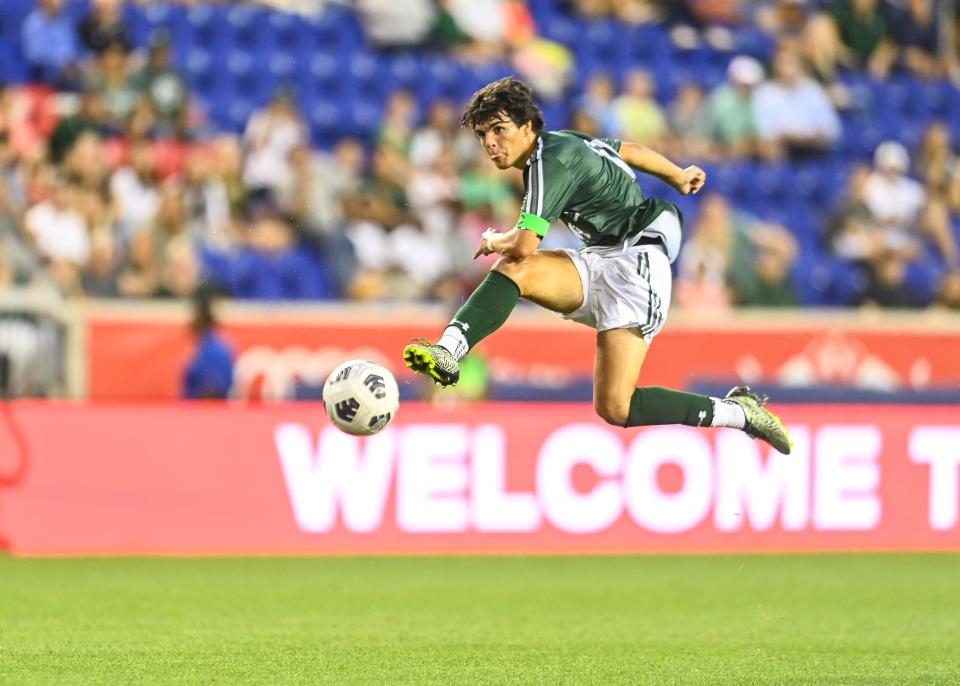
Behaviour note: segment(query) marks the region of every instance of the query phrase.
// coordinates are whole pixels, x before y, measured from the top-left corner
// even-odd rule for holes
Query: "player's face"
[[[522,167],[530,155],[536,136],[533,132],[531,122],[527,122],[519,127],[508,117],[501,115],[475,127],[474,132],[483,147],[485,152],[499,169],[507,169],[511,167]]]

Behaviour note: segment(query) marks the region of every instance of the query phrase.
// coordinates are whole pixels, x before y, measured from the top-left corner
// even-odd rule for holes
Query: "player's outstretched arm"
[[[686,168],[680,168],[661,154],[641,144],[622,142],[619,153],[621,158],[632,167],[644,173],[658,177],[677,189],[682,195],[695,194],[704,186],[706,178],[705,172],[697,166],[690,166]]]

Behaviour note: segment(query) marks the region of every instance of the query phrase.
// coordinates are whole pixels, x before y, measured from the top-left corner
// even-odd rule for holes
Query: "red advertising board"
[[[803,387],[827,383],[874,389],[922,389],[942,385],[960,386],[960,321],[921,318],[861,319],[849,316],[802,317],[794,313],[777,318],[742,316],[719,319],[674,316],[652,346],[641,377],[642,384],[684,388],[694,381],[707,379],[740,380],[755,384],[763,382]],[[236,353],[234,397],[291,399],[296,382],[321,383],[329,371],[345,359],[366,358],[387,366],[400,376],[405,375],[399,351],[414,336],[437,337],[446,319],[442,316],[391,310],[373,313],[286,311],[228,312],[223,318],[223,333]],[[87,318],[88,397],[99,400],[153,400],[178,398],[182,373],[192,350],[185,311],[170,317],[132,310],[119,315],[111,311],[92,311]],[[500,330],[484,341],[479,351],[487,357],[494,378],[558,385],[592,373],[595,334],[591,329],[550,316],[520,310]]]
[[[622,430],[601,423],[586,404],[492,404],[445,409],[405,403],[396,422],[376,436],[360,439],[334,430],[318,405],[141,404],[137,405],[16,402],[0,430],[0,539],[14,554],[259,554],[831,551],[836,550],[960,550],[960,408],[949,407],[786,406],[777,408],[790,426],[795,445],[791,456],[778,455],[737,431],[668,427]]]

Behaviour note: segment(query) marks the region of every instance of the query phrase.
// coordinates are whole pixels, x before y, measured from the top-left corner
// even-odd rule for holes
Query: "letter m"
[[[751,439],[742,432],[732,430],[717,432],[717,475],[714,520],[718,531],[736,531],[746,526],[755,531],[767,531],[775,525],[778,514],[783,530],[794,531],[803,529],[809,523],[810,479],[809,437],[806,428],[792,427],[791,434],[794,445],[791,455],[782,455],[770,448],[765,462],[760,454],[767,446]]]
[[[320,432],[318,443],[314,444],[313,438],[306,426],[286,422],[275,429],[274,439],[295,519],[300,529],[309,533],[324,533],[334,528],[339,510],[346,529],[355,532],[369,532],[375,530],[382,522],[392,475],[394,447],[393,433],[389,430],[363,440],[329,427]]]

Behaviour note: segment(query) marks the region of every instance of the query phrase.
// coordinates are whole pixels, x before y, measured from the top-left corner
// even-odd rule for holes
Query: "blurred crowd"
[[[370,140],[344,137],[327,150],[314,148],[293,87],[280,87],[239,133],[212,131],[171,57],[171,36],[158,30],[139,51],[132,45],[118,0],[92,0],[89,15],[74,24],[58,0],[40,0],[21,28],[21,46],[34,86],[5,86],[0,91],[0,285],[54,289],[69,298],[184,298],[209,289],[240,299],[452,300],[466,293],[490,264],[469,259],[484,228],[513,226],[523,188],[519,172],[503,174],[490,164],[471,135],[459,129],[460,103],[439,99],[422,108],[413,94],[400,89],[387,96],[379,126]],[[670,103],[657,100],[657,75],[637,67],[620,78],[598,70],[575,85],[569,48],[540,38],[528,4],[520,0],[357,0],[354,6],[371,42],[382,50],[428,44],[472,62],[509,56],[512,68],[546,94],[572,100],[571,121],[546,124],[644,143],[681,161],[777,163],[828,155],[842,133],[839,115],[852,103],[839,75],[853,69],[880,79],[897,72],[923,79],[948,79],[957,71],[952,39],[933,0],[742,1],[570,0],[564,4],[571,16],[614,19],[628,24],[661,23],[677,45],[725,45],[731,27],[754,25],[776,42],[769,64],[743,54],[730,59],[724,82],[710,89],[692,81],[678,85]],[[904,279],[910,264],[931,253],[945,266],[934,304],[960,310],[960,261],[953,226],[960,211],[960,161],[948,127],[934,121],[913,151],[892,140],[878,146],[872,164],[854,167],[845,193],[823,222],[823,250],[849,265],[860,284],[848,304],[919,308],[928,304]],[[687,245],[678,267],[677,306],[721,311],[730,306],[789,306],[799,303],[794,274],[800,246],[790,227],[745,214],[715,186],[687,219]],[[574,245],[572,235],[555,228],[546,245]],[[300,3],[302,9],[321,11],[323,3]]]

